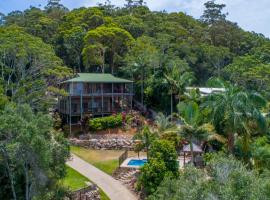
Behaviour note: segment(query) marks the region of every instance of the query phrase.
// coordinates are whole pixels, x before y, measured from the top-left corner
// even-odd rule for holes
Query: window
[[[71,105],[71,109],[73,113],[76,113],[77,111],[77,104],[76,103],[72,103]]]
[[[82,91],[83,93],[83,83],[70,83],[71,92],[70,93],[74,95],[80,95],[81,93]]]
[[[83,103],[83,111],[88,111],[88,103]]]

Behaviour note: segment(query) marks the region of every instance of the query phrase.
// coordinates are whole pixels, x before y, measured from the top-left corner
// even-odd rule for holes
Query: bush
[[[172,142],[165,140],[154,140],[152,144],[149,151],[149,158],[150,160],[154,158],[160,158],[165,163],[167,170],[172,172],[173,174],[177,176],[179,167],[179,165],[177,161],[177,153],[175,148]]]
[[[121,127],[122,125],[122,116],[119,114],[115,116],[111,116],[99,118],[90,119],[89,122],[89,129],[92,131],[96,131],[105,130],[110,128],[114,128]]]
[[[233,157],[228,157],[223,154],[212,154],[207,166],[204,170],[197,169],[193,167],[189,167],[179,173],[179,177],[173,179],[165,177],[161,184],[158,187],[155,193],[147,199],[152,200],[174,199],[181,200],[200,200],[204,199],[211,200],[215,199],[222,200],[263,200],[269,200],[270,198],[269,194],[270,182],[268,173],[260,175],[254,170],[247,169],[245,165]]]
[[[181,140],[182,142],[182,139],[177,133],[173,132],[169,132],[167,133],[163,133],[160,138],[166,140],[167,140],[173,143],[176,149],[180,149],[182,146],[180,143]]]
[[[165,176],[170,176],[169,172],[166,167],[165,162],[160,159],[150,159],[149,162],[144,165],[141,169],[141,176],[139,177],[138,184],[138,189],[143,189],[146,193],[147,194],[151,194],[156,191],[156,190],[159,185],[163,180]]]
[[[144,165],[141,169],[141,174],[139,178],[139,182],[138,183],[139,189],[143,189],[146,193],[147,194],[151,194],[156,191],[157,188],[160,184],[163,181],[164,177],[169,177],[173,178],[178,177],[179,171],[178,172],[177,154],[174,145],[170,142],[166,140],[154,140],[151,145],[150,148],[149,152],[148,163]]]

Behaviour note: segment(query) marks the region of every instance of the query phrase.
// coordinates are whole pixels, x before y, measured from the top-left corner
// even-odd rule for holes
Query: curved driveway
[[[92,181],[106,193],[111,200],[137,200],[137,197],[123,185],[112,177],[98,169],[92,165],[73,154],[71,158],[66,164],[80,173]]]

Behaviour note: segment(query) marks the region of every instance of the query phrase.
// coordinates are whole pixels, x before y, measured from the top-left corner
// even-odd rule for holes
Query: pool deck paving
[[[70,159],[66,164],[70,167],[74,169],[92,181],[106,193],[111,200],[137,200],[138,198],[130,191],[119,181],[115,180],[114,178],[95,167],[77,156],[73,154],[72,154]]]

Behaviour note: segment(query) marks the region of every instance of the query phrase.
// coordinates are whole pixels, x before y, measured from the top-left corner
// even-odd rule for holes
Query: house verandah
[[[68,95],[59,97],[58,104],[58,110],[63,119],[66,120],[67,123],[76,124],[86,115],[94,117],[102,116],[129,110],[132,109],[133,97],[133,82],[129,80],[118,78],[110,74],[88,73],[79,73],[73,78],[69,80],[63,82],[59,84],[59,87],[67,92]]]

